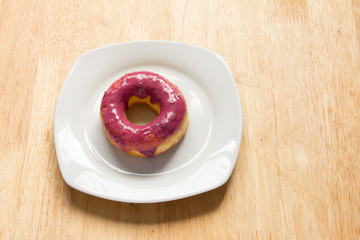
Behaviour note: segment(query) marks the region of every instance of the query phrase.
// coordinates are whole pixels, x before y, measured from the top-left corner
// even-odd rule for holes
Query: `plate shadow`
[[[216,210],[221,205],[227,190],[228,182],[220,187],[211,191],[187,198],[166,202],[142,204],[117,202],[96,197],[78,191],[69,187],[70,200],[73,205],[84,212],[98,217],[115,221],[133,223],[151,223],[174,222],[188,219],[206,214]]]

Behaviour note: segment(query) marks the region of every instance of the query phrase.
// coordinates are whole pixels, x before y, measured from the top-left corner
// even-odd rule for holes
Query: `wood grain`
[[[234,0],[166,1],[147,0],[121,1],[84,0],[74,1],[20,1],[0,0],[0,165],[0,239],[360,239],[360,51],[360,1],[271,0],[241,1]],[[238,161],[230,181],[219,189],[183,200],[154,204],[131,204],[108,201],[84,194],[68,187],[61,177],[54,147],[53,125],[55,104],[62,85],[72,66],[80,55],[89,50],[109,44],[144,39],[158,39],[184,42],[213,50],[223,56],[233,73],[243,106],[244,122],[244,133]]]

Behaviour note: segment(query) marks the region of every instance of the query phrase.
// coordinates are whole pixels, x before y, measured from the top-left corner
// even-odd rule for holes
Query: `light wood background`
[[[192,1],[178,0],[161,1],[153,0],[72,1],[52,0],[35,1],[19,0],[0,0],[0,239],[360,239],[360,233],[360,26],[360,1],[287,0],[196,0]],[[113,202],[86,195],[67,186],[61,177],[54,146],[53,125],[55,104],[62,85],[72,66],[80,55],[89,50],[109,44],[143,39],[158,39],[184,42],[212,50],[223,56],[233,73],[243,106],[244,122],[244,134],[239,156],[233,175],[225,186],[210,192],[178,201],[154,204],[133,204]]]

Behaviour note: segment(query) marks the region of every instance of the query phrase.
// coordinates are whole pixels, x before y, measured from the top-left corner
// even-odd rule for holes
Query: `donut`
[[[169,149],[181,140],[188,128],[188,117],[186,101],[182,93],[177,86],[164,77],[156,73],[145,71],[139,71],[125,74],[113,83],[105,92],[102,99],[100,109],[100,117],[103,128],[107,137],[112,144],[122,151],[128,154],[139,157],[152,157],[161,153]],[[153,121],[145,125],[137,125],[130,122],[127,118],[125,112],[133,105],[138,103],[146,104],[158,115]]]

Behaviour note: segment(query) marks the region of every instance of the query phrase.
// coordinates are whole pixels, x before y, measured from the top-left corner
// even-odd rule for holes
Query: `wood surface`
[[[0,239],[360,239],[360,1],[287,0],[200,0],[196,1],[174,0],[165,1],[147,0],[88,0],[70,1],[50,0],[44,1],[0,0]],[[223,56],[232,71],[243,106],[244,130],[240,153],[232,176],[226,185],[210,192],[182,200],[153,204],[134,204],[114,202],[93,197],[72,189],[63,181],[57,161],[54,143],[53,126],[55,104],[64,80],[79,56],[89,50],[113,43],[146,39],[180,41],[212,50]]]

